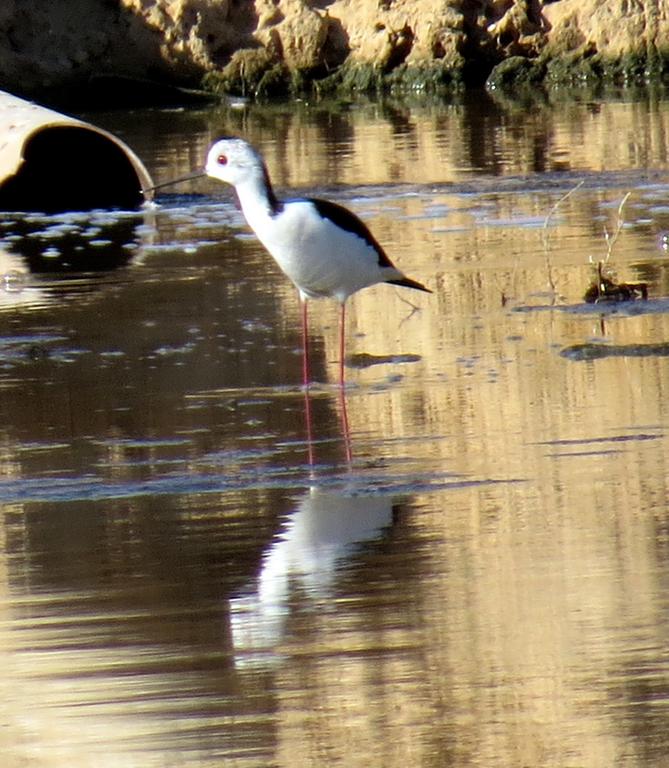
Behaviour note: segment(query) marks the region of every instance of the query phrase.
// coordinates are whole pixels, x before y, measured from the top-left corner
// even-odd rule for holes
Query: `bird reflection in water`
[[[280,658],[280,646],[287,632],[292,603],[298,598],[301,605],[313,606],[335,597],[338,579],[344,571],[351,569],[351,560],[364,546],[383,537],[392,525],[397,508],[395,499],[392,495],[366,493],[364,486],[357,487],[353,484],[339,489],[313,485],[300,498],[281,531],[265,552],[257,579],[247,593],[233,598],[230,602],[232,635],[235,661],[238,665],[272,663]]]
[[[338,387],[341,432],[346,460],[346,472],[340,477],[318,482],[315,450],[319,443],[314,437],[310,392],[306,386],[304,395],[307,442],[311,485],[297,500],[282,529],[265,551],[257,577],[244,593],[230,600],[232,636],[236,663],[241,665],[271,662],[280,658],[279,647],[285,635],[293,601],[298,597],[302,604],[313,605],[335,598],[338,580],[343,572],[350,569],[352,559],[367,545],[384,537],[392,527],[398,508],[397,499],[393,494],[370,491],[367,478],[353,468],[351,442],[344,387]]]

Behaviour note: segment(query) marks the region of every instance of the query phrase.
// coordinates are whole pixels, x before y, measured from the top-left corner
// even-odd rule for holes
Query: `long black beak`
[[[191,180],[203,177],[207,175],[203,169],[172,180],[167,181],[142,189],[143,194],[149,193],[154,191],[160,189],[181,183],[182,182]]]

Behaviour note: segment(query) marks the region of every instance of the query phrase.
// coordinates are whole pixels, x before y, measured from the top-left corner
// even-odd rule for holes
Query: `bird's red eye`
[[[222,154],[217,157],[217,163],[220,165],[226,165],[228,161],[228,159],[226,155]]]

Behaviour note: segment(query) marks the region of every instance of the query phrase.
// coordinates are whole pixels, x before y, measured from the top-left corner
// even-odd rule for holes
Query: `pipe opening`
[[[51,126],[37,131],[26,142],[23,152],[23,161],[16,174],[0,182],[0,211],[37,211],[48,213],[108,208],[135,209],[143,203],[142,183],[132,162],[120,146],[107,137],[92,130],[76,126]]]

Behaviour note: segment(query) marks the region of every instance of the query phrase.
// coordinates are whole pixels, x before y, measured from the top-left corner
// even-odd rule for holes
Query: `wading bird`
[[[302,309],[303,383],[307,386],[309,382],[308,336],[307,325],[307,300],[326,297],[337,299],[341,306],[339,336],[339,383],[344,384],[345,304],[349,296],[361,289],[379,283],[388,283],[427,292],[432,292],[420,283],[406,276],[395,267],[367,227],[357,216],[343,206],[323,199],[307,198],[281,200],[275,195],[263,157],[246,141],[237,137],[223,137],[214,142],[208,152],[204,170],[185,177],[189,179],[206,175],[234,186],[244,218],[259,240],[298,290]],[[153,187],[157,188],[184,180],[183,178]]]

